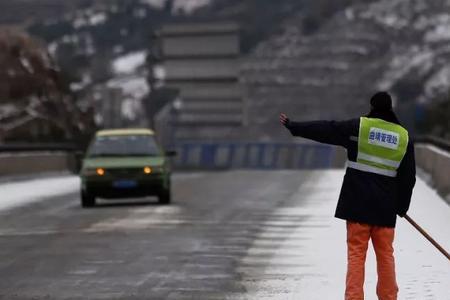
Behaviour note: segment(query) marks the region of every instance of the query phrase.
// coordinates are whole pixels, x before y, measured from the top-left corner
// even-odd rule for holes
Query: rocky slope
[[[286,139],[288,135],[279,131],[277,124],[277,114],[281,111],[288,112],[295,119],[303,120],[320,119],[342,119],[355,117],[368,110],[368,98],[370,94],[379,89],[389,90],[394,94],[398,111],[405,125],[413,131],[422,106],[442,98],[448,92],[450,80],[448,62],[450,51],[450,5],[448,0],[438,0],[431,2],[408,0],[380,0],[367,4],[358,4],[350,6],[336,14],[315,34],[305,36],[302,29],[301,14],[292,17],[285,23],[283,33],[260,44],[249,57],[243,68],[243,80],[248,86],[248,107],[249,129],[248,136],[257,136],[261,139]]]

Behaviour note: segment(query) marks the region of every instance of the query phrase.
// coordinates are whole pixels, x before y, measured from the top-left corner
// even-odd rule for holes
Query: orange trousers
[[[351,222],[347,222],[348,267],[347,272],[346,283],[345,300],[364,300],[364,295],[365,263],[369,240],[371,239],[376,254],[378,278],[377,287],[378,300],[397,300],[398,287],[396,282],[395,267],[395,263],[393,253],[394,228],[374,226]]]

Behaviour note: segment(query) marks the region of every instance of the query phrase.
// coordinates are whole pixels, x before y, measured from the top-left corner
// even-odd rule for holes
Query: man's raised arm
[[[292,135],[309,139],[322,143],[342,146],[347,147],[351,135],[355,133],[356,137],[358,132],[352,133],[357,126],[354,124],[359,120],[339,121],[320,121],[298,122],[291,121],[285,113],[281,113],[279,118],[281,124],[287,128],[291,133]]]

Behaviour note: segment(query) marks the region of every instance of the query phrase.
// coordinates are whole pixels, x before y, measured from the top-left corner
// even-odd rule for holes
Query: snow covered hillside
[[[243,66],[243,79],[249,87],[250,136],[258,135],[262,138],[281,138],[273,121],[277,112],[288,111],[294,119],[343,119],[357,116],[368,111],[368,97],[377,89],[389,90],[395,96],[397,110],[408,127],[413,128],[417,111],[422,106],[444,99],[450,88],[450,71],[448,65],[450,54],[450,1],[446,0],[426,1],[406,0],[380,0],[369,3],[361,3],[349,6],[336,14],[313,34],[305,35],[302,20],[305,16],[301,12],[284,23],[282,33],[260,43]],[[287,134],[282,138],[288,138]]]
[[[365,7],[361,6],[349,9],[356,18],[371,21],[380,26],[388,33],[386,37],[390,43],[386,70],[379,82],[379,86],[386,89],[397,88],[402,84],[413,83],[416,87],[417,91],[411,95],[421,102],[430,102],[448,92],[450,85],[450,74],[447,61],[450,57],[450,0],[438,0],[427,2],[422,1],[400,0],[392,1],[382,0]]]

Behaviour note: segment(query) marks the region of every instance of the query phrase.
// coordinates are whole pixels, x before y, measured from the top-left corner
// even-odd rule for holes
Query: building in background
[[[226,22],[211,23],[181,23],[165,25],[159,33],[160,37],[160,44],[165,72],[165,83],[167,87],[179,89],[179,99],[172,112],[168,113],[173,129],[173,138],[179,141],[213,141],[231,139],[239,135],[239,129],[245,124],[245,114],[242,90],[239,79],[240,71],[240,42],[239,27],[236,23]]]

